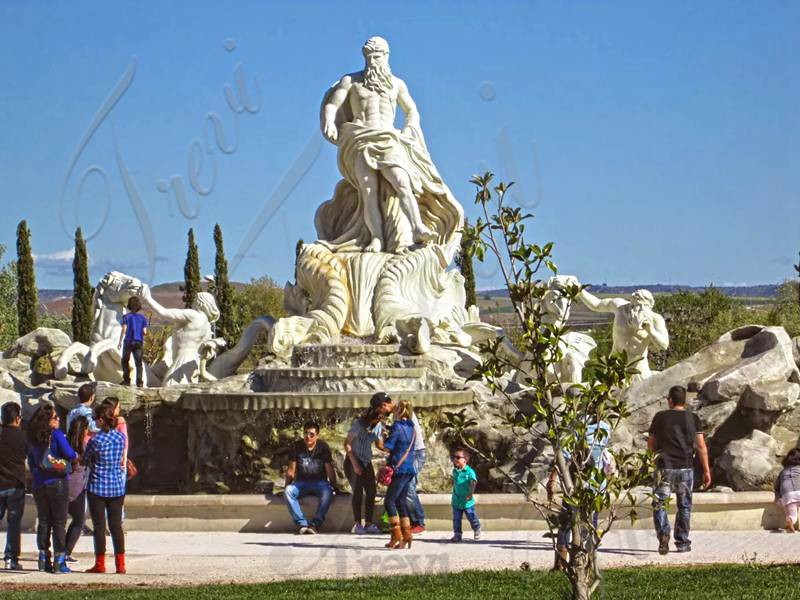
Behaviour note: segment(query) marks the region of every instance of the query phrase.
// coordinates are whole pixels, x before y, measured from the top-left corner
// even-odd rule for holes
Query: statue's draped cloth
[[[319,241],[335,251],[361,251],[370,243],[371,236],[364,219],[364,210],[359,195],[355,167],[357,155],[363,156],[368,166],[376,171],[393,166],[401,168],[408,174],[423,223],[436,233],[435,243],[443,247],[448,263],[458,249],[463,223],[463,209],[441,178],[428,152],[421,130],[414,126],[407,128],[404,134],[394,129],[376,129],[353,123],[349,103],[345,102],[337,112],[336,121],[338,132],[338,167],[344,179],[338,182],[332,199],[322,204],[317,211],[315,221]],[[391,186],[379,174],[378,195],[383,222],[383,252],[395,253],[398,249],[413,245],[411,226],[403,212]],[[335,86],[323,97],[323,110]]]

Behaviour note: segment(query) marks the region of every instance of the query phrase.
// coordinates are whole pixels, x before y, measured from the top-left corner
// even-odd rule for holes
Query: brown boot
[[[115,565],[117,574],[126,574],[125,556],[124,552],[120,554],[115,554]]]
[[[569,560],[568,548],[564,546],[557,546],[554,561],[554,565],[551,571],[565,571],[565,566]]]
[[[105,554],[96,554],[95,557],[95,565],[86,571],[88,573],[106,573],[105,560]]]
[[[399,548],[402,541],[402,536],[400,526],[399,517],[395,516],[396,517],[389,517],[389,522],[391,537],[390,541],[384,547],[391,549],[395,549]]]
[[[400,543],[399,548],[410,548],[412,543],[413,538],[412,529],[411,525],[410,518],[406,517],[400,517],[400,526],[402,538],[402,542]]]

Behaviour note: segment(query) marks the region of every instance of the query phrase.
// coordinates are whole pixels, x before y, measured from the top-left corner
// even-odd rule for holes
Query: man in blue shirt
[[[142,306],[139,298],[135,296],[130,298],[127,304],[128,312],[122,317],[122,329],[118,346],[122,351],[123,385],[130,385],[130,357],[133,353],[136,370],[136,384],[139,388],[143,387],[143,373],[142,354],[145,336],[147,332],[147,319],[139,312]]]

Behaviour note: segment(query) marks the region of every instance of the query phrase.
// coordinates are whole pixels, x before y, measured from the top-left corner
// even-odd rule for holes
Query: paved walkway
[[[543,532],[516,531],[502,532],[485,532],[482,540],[476,543],[470,539],[458,545],[446,543],[449,535],[439,532],[430,532],[416,538],[411,550],[391,551],[383,547],[389,536],[358,536],[336,534],[305,536],[281,534],[191,533],[130,532],[127,536],[128,576],[78,574],[56,576],[35,571],[35,540],[32,534],[23,535],[23,566],[28,570],[17,573],[0,570],[0,585],[26,586],[101,583],[109,585],[151,586],[156,587],[224,582],[246,583],[302,578],[350,577],[456,571],[467,569],[517,569],[525,561],[534,569],[548,568],[553,564],[550,540],[543,537]],[[693,549],[692,553],[658,555],[654,534],[645,531],[621,530],[608,534],[599,555],[602,567],[745,562],[772,563],[800,562],[800,534],[773,533],[766,531],[736,532],[698,531],[692,534]],[[83,536],[74,555],[79,561],[73,568],[84,570],[92,564],[92,538]]]

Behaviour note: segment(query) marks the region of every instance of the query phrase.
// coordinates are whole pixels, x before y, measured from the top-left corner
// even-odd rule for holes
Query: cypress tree
[[[224,254],[223,240],[220,225],[216,224],[214,230],[214,241],[216,249],[214,279],[214,293],[220,312],[220,317],[216,325],[216,333],[218,337],[223,337],[231,347],[235,343],[237,334],[234,307],[233,291],[229,281],[227,261]]]
[[[82,229],[78,227],[75,234],[75,246],[73,262],[73,289],[72,322],[73,341],[89,344],[91,332],[93,316],[92,302],[93,298],[93,291],[90,283],[88,271],[88,259],[86,245],[82,235]]]
[[[198,249],[195,242],[193,229],[191,227],[188,232],[188,249],[184,269],[184,275],[183,300],[186,307],[191,308],[196,298],[197,294],[201,289],[199,259]]]
[[[455,261],[461,272],[465,280],[464,284],[466,293],[465,304],[465,309],[473,305],[477,305],[476,287],[472,259],[469,250],[470,242],[462,235],[459,253],[455,256]],[[466,230],[468,222],[465,218],[464,226]]]
[[[302,249],[304,242],[301,237],[297,242],[295,250],[295,279],[297,279],[297,265]]]
[[[36,329],[38,325],[38,295],[35,278],[34,266],[30,242],[30,232],[24,219],[18,224],[17,233],[17,250],[18,258],[17,262],[18,320],[18,333],[20,337]]]

